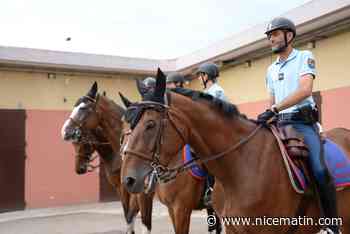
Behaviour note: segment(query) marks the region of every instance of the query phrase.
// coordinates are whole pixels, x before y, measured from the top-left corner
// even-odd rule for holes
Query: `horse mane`
[[[190,98],[194,101],[197,101],[204,100],[211,104],[215,107],[222,113],[226,116],[231,118],[234,117],[242,116],[238,109],[236,105],[229,103],[213,96],[200,91],[190,90],[192,89],[178,88],[174,88],[169,90],[172,91],[176,93]]]
[[[119,113],[120,113],[121,116],[124,115],[124,114],[126,110],[121,106],[117,104],[111,99],[105,96],[101,95],[99,95],[98,98],[104,98],[109,104],[109,105]],[[82,97],[81,97],[75,102],[74,107],[78,106],[81,103],[87,101],[91,101],[88,97],[84,96]]]
[[[110,106],[112,109],[116,110],[119,115],[122,116],[123,116],[126,110],[121,106],[117,104],[111,99],[105,96],[100,95],[99,98],[104,98]]]

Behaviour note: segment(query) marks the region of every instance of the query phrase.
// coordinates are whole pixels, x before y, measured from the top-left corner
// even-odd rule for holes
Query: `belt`
[[[282,113],[278,114],[278,118],[281,122],[282,120],[286,121],[290,121],[292,120],[296,121],[300,120],[304,120],[304,119],[299,112],[295,112],[291,113]]]

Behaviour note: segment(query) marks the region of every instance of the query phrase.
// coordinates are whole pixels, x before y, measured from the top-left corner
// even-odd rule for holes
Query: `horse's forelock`
[[[83,103],[91,102],[91,101],[88,97],[84,96],[82,97],[80,97],[76,102],[74,105],[74,107],[76,107],[82,103],[85,102]]]

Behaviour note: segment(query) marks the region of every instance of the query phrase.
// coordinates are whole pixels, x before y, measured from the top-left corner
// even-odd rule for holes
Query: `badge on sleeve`
[[[311,58],[308,58],[307,62],[309,67],[309,68],[314,69],[315,67],[315,60]]]

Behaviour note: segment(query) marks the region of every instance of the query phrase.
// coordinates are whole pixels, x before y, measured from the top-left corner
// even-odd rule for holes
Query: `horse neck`
[[[109,143],[105,136],[103,136],[101,132],[97,131],[95,131],[94,134],[97,140],[100,144],[99,143],[96,147],[96,150],[105,164],[109,164],[115,160],[117,154],[115,154],[115,153],[111,145],[112,144],[108,144]],[[107,144],[105,144],[106,142]]]
[[[202,159],[208,157],[218,154],[225,151],[232,146],[253,132],[256,127],[255,124],[239,116],[225,117],[220,111],[214,110],[208,105],[201,102],[197,102],[184,97],[173,98],[173,106],[182,117],[189,130],[188,142],[194,149]],[[225,186],[225,184],[229,185],[236,184],[241,188],[240,184],[248,178],[252,178],[256,179],[263,169],[267,171],[272,170],[271,163],[264,163],[269,159],[269,154],[278,153],[278,148],[272,148],[276,145],[272,136],[266,129],[260,129],[258,133],[247,142],[235,150],[218,159],[206,163],[209,172],[219,179],[221,183]],[[245,192],[250,191],[255,188],[247,186]],[[255,184],[252,180],[250,185]],[[261,157],[265,157],[263,161]]]
[[[171,105],[174,117],[180,121],[179,125],[187,125],[181,129],[187,129],[185,134],[190,145],[195,149],[197,153],[204,157],[224,151],[230,145],[253,131],[256,125],[251,122],[240,117],[239,115],[230,117],[225,116],[218,110],[213,110],[217,107],[212,107],[205,103],[207,101],[193,101],[190,99],[177,94],[172,99]]]
[[[100,120],[99,124],[101,127],[108,141],[113,149],[115,153],[119,153],[120,149],[120,138],[122,130],[122,122],[123,110],[122,108],[118,109],[118,106],[111,101],[104,97],[101,97],[98,104],[97,110],[99,114]]]

